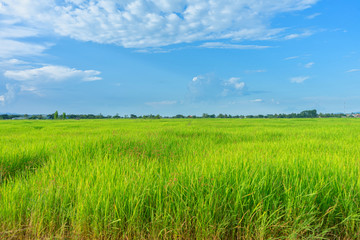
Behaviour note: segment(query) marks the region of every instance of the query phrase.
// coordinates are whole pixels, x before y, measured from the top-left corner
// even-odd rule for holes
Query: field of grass
[[[0,239],[22,238],[127,239],[263,239],[276,238],[295,239],[332,238],[349,239],[360,238],[360,184],[359,180],[360,160],[360,121],[356,119],[250,119],[119,120],[44,121],[0,121]]]

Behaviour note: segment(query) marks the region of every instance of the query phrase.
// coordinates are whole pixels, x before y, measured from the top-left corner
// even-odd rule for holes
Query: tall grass
[[[258,239],[281,238],[291,239],[316,238],[360,238],[359,178],[360,162],[360,122],[355,119],[267,119],[261,120],[217,119],[173,120],[92,120],[70,121],[1,121],[0,127],[0,238],[46,238],[105,239],[130,238],[165,239],[171,238],[190,239]]]

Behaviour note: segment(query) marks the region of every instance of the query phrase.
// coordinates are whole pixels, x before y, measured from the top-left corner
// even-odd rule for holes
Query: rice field
[[[360,184],[359,180],[360,160],[360,121],[355,119],[173,119],[149,120],[109,119],[110,120],[0,121],[0,239],[218,239],[360,239]]]

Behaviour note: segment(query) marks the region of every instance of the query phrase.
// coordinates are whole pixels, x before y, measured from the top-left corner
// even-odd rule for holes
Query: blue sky
[[[341,1],[331,0],[191,0],[36,0],[0,0],[0,113],[51,113],[55,111],[70,113],[135,114],[159,114],[163,115],[215,113],[242,114],[258,114],[298,112],[308,109],[316,109],[320,112],[360,112],[360,17],[360,2],[356,0]]]

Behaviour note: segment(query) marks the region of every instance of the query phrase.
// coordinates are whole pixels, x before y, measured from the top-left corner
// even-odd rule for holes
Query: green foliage
[[[57,110],[54,114],[54,119],[57,120],[58,118],[58,112]]]
[[[0,121],[0,239],[258,239],[358,239],[360,235],[359,135],[360,123],[357,119],[162,119],[126,119],[118,120],[104,120],[32,121],[28,120]]]

